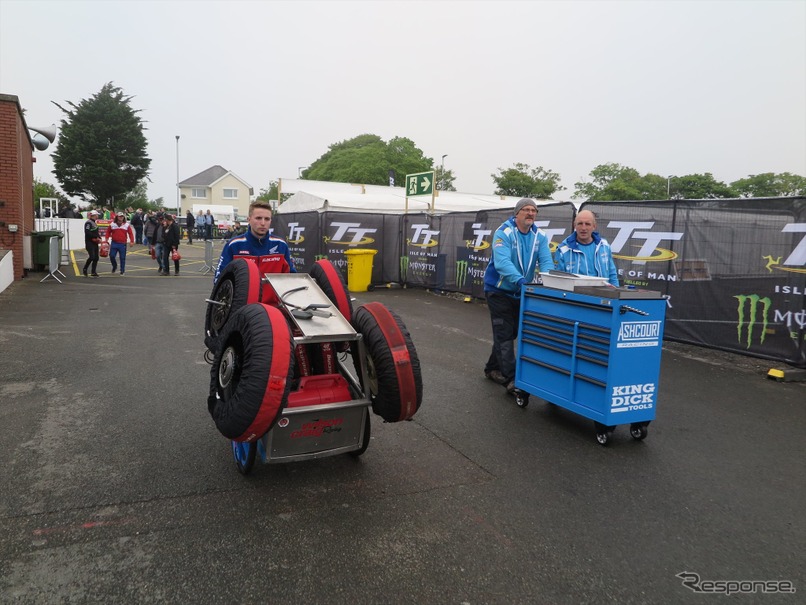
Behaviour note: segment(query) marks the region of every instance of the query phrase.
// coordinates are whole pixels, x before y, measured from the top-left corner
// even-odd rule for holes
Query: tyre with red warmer
[[[213,303],[208,302],[205,319],[205,346],[215,353],[218,340],[229,319],[236,310],[248,304],[256,303],[260,300],[261,278],[256,263],[243,259],[235,259],[225,267],[215,285],[209,298]]]
[[[365,392],[372,403],[373,412],[388,422],[396,422],[411,419],[419,408],[422,400],[422,381],[420,363],[409,332],[398,315],[378,302],[371,302],[358,307],[354,312],[352,325],[362,336],[366,352],[366,362],[369,384],[364,385],[358,360],[356,360],[356,368],[359,375]]]
[[[253,303],[240,308],[233,313],[220,336],[220,349],[216,352],[212,366],[208,409],[220,433],[233,441],[251,443],[263,436],[271,427],[288,401],[294,367],[292,336],[285,317],[279,309],[260,303]]]
[[[349,322],[352,320],[353,311],[351,299],[343,277],[340,271],[334,266],[332,262],[326,259],[320,259],[315,262],[309,273],[314,280],[323,292],[336,307],[344,318]]]

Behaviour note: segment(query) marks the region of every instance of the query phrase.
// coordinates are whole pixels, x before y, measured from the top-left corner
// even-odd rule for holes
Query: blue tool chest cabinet
[[[632,437],[639,440],[647,436],[647,425],[655,418],[666,302],[658,292],[632,290],[627,288],[589,287],[568,291],[531,284],[522,288],[515,384],[517,404],[525,408],[530,394],[594,420],[597,441],[605,446],[617,424],[629,424]]]

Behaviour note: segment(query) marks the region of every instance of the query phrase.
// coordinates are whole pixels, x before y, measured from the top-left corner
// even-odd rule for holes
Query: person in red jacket
[[[117,267],[116,256],[120,257],[120,276],[124,275],[125,271],[125,266],[127,246],[127,240],[133,244],[135,240],[134,232],[130,224],[127,222],[125,214],[119,212],[113,221],[106,230],[106,242],[112,241],[109,256],[112,266],[112,273],[116,273]]]

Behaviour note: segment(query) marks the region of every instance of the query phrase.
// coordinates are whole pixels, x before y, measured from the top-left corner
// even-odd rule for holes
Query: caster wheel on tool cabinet
[[[645,439],[648,433],[647,427],[645,425],[637,424],[632,424],[630,428],[630,433],[634,440],[641,440]]]
[[[522,391],[515,391],[515,401],[519,408],[526,408],[529,403],[529,394]]]
[[[249,474],[253,467],[255,462],[257,449],[257,444],[253,442],[252,443],[231,441],[232,446],[233,456],[238,470],[241,474],[245,475]]]
[[[596,434],[596,439],[599,444],[603,446],[607,445],[613,432],[615,428],[614,426],[610,426],[604,425],[598,422],[595,422]]]

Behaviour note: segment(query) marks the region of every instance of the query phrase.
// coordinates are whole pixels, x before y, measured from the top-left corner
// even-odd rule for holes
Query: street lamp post
[[[181,212],[180,192],[179,179],[179,143],[180,135],[176,135],[176,188],[177,188],[176,192],[177,200],[176,204],[177,210],[177,219]]]
[[[670,196],[670,179],[671,179],[673,175],[669,175],[667,178],[667,199],[671,199]]]
[[[302,179],[301,178],[301,171],[306,168],[308,167],[306,166],[300,166],[302,167],[298,167],[298,178]]]
[[[441,162],[440,185],[439,189],[444,191],[444,161],[448,154],[443,154],[441,158]]]

